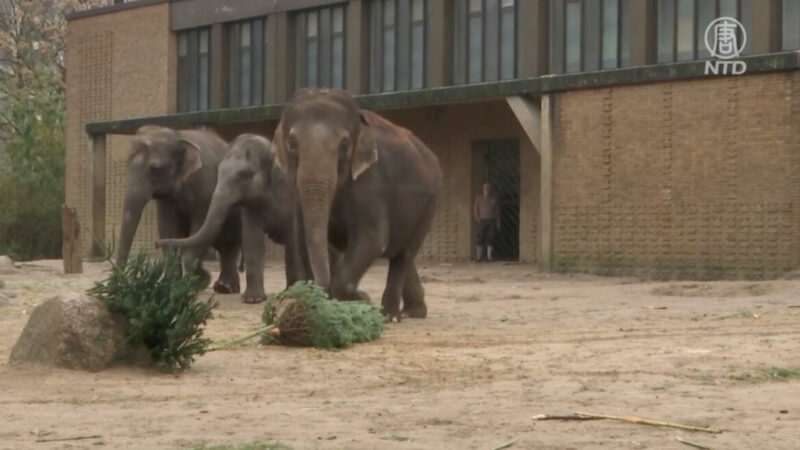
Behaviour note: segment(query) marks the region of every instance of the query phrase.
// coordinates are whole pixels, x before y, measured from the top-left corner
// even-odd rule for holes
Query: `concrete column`
[[[453,62],[453,9],[451,1],[427,1],[427,8],[428,25],[427,34],[427,43],[428,87],[435,87],[446,86],[452,84],[453,76],[452,70]]]
[[[657,47],[657,4],[656,0],[637,0],[629,2],[630,14],[630,50],[631,66],[655,64],[657,57],[656,51]]]
[[[102,247],[105,243],[105,220],[106,216],[105,212],[106,200],[106,152],[107,136],[104,134],[91,135],[92,153],[92,189],[91,194],[92,198],[91,217],[92,215],[91,234],[90,238],[92,242],[91,249],[91,256],[105,256],[105,251]]]
[[[286,12],[267,15],[267,25],[268,41],[267,56],[269,63],[267,69],[267,95],[270,103],[278,103],[288,101],[294,93],[294,48],[292,34],[293,28],[290,23],[289,16]]]
[[[524,24],[518,31],[519,37],[517,46],[518,60],[518,77],[525,78],[548,74],[549,28],[549,0],[526,0],[518,3],[518,24]]]
[[[553,108],[554,94],[544,94],[541,98],[541,145],[540,154],[541,158],[540,217],[541,222],[540,231],[540,266],[547,271],[553,270],[553,225],[552,212],[553,190],[553,141],[554,137]]]
[[[346,78],[345,87],[349,92],[355,95],[369,92],[369,47],[368,23],[366,3],[362,0],[351,0],[348,4],[345,30],[346,36],[346,61],[345,74]]]
[[[748,37],[748,42],[746,45],[745,53],[750,54],[760,54],[780,51],[782,46],[782,0],[760,0],[753,6],[752,29],[747,29]]]

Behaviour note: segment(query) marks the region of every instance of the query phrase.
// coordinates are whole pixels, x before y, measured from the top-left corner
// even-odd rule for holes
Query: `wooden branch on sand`
[[[697,448],[703,450],[711,450],[711,447],[705,446],[705,445],[685,440],[679,437],[675,437],[676,441],[692,447]]]
[[[93,439],[102,438],[102,435],[87,435],[83,436],[79,436],[60,438],[41,438],[36,440],[37,443],[52,442],[69,441],[80,440]]]
[[[635,416],[618,416],[597,414],[581,412],[577,412],[569,415],[541,415],[533,416],[533,420],[594,420],[603,419],[620,421],[630,423],[679,429],[690,431],[696,431],[716,434],[723,433],[722,429],[693,426],[668,422],[657,421]]]

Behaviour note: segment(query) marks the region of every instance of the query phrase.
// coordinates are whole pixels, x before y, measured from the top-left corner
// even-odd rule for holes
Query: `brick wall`
[[[168,3],[69,21],[67,35],[67,92],[66,203],[77,207],[82,230],[82,243],[85,254],[91,249],[92,149],[84,128],[88,122],[164,114],[175,110],[174,38],[169,31]],[[129,138],[121,136],[110,136],[107,144],[106,161],[106,241],[118,238],[122,212],[122,200],[127,180],[126,162],[129,150]],[[149,205],[143,216],[135,241],[135,247],[151,248],[156,235],[154,205]]]
[[[800,266],[800,148],[797,143],[798,86],[800,75],[796,72],[780,73],[631,86],[560,93],[556,98],[554,160],[554,264],[559,270],[585,270],[606,273],[636,273],[662,277],[769,277]]]

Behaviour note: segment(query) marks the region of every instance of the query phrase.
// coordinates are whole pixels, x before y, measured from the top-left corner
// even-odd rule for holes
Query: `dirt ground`
[[[429,318],[388,325],[381,340],[337,352],[250,344],[201,356],[191,370],[178,376],[141,369],[120,368],[94,374],[48,368],[7,366],[8,355],[32,308],[55,293],[85,289],[104,275],[104,264],[86,264],[84,276],[62,276],[59,261],[41,261],[0,276],[13,298],[0,303],[0,448],[154,448],[179,449],[201,444],[240,444],[255,441],[280,441],[296,449],[490,449],[515,440],[512,449],[688,449],[676,437],[720,449],[800,449],[800,372],[771,368],[800,369],[800,281],[736,282],[659,282],[580,275],[547,275],[526,264],[461,265],[423,264],[420,269],[427,292]],[[261,307],[241,304],[237,296],[219,296],[220,306],[206,333],[215,340],[233,338],[259,326]],[[607,421],[532,421],[532,415],[575,411],[640,416],[654,419],[727,429],[718,435]],[[370,271],[361,286],[379,300],[387,267],[380,265]],[[282,288],[282,268],[273,264],[267,271],[267,290]],[[98,434],[100,438],[36,444],[37,438],[71,437]]]

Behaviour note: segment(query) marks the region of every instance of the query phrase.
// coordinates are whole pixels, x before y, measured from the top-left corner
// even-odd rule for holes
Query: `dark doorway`
[[[482,184],[488,180],[499,203],[501,222],[500,229],[496,232],[494,242],[495,260],[511,260],[515,261],[519,259],[520,164],[519,145],[518,139],[494,139],[496,140],[476,141],[473,145],[472,192],[473,200],[480,194]],[[473,250],[477,231],[473,220]],[[472,260],[476,257],[472,249]]]

